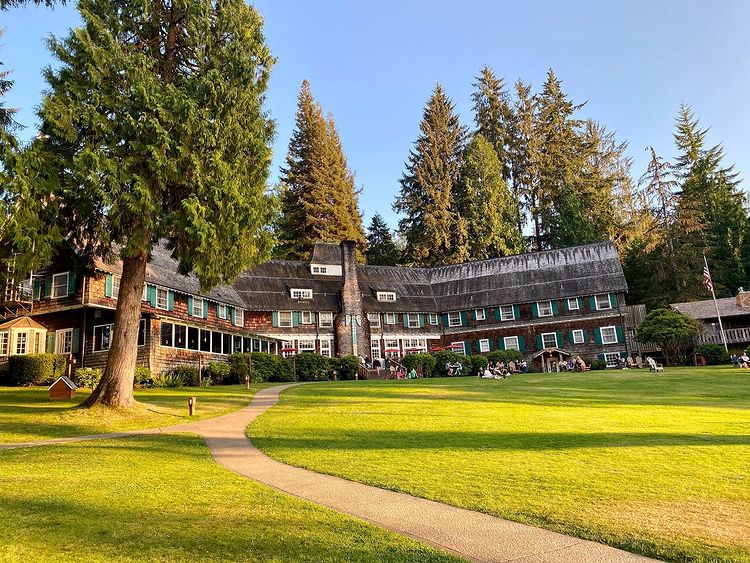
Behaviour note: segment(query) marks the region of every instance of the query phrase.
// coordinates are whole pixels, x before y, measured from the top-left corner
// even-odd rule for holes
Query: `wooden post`
[[[250,388],[250,377],[248,376],[247,375],[245,379],[246,385],[246,389],[249,390]]]
[[[199,352],[199,358],[198,375],[198,379],[199,387],[203,386],[202,385],[202,379],[203,359],[203,354]]]
[[[188,404],[189,416],[193,416],[195,414],[196,404],[197,402],[196,397],[192,396],[188,398]]]

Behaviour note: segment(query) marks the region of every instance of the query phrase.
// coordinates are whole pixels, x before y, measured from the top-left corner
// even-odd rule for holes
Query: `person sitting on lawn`
[[[413,366],[412,368],[408,373],[407,377],[408,379],[412,379],[417,378],[417,373],[415,368]]]
[[[638,368],[642,368],[643,366],[643,360],[639,353],[635,358],[635,362]]]
[[[519,366],[522,373],[527,373],[528,371],[528,365],[525,359],[520,362]]]
[[[495,377],[491,370],[490,369],[490,365],[486,366],[482,374],[481,373],[481,378],[486,379],[494,379]]]

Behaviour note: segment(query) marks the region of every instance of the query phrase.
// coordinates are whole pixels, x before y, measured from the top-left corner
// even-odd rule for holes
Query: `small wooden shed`
[[[67,400],[75,398],[76,394],[76,385],[72,380],[65,376],[60,376],[49,388],[49,400]]]

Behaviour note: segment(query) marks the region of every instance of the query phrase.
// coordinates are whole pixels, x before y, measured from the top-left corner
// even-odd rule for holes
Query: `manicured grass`
[[[117,410],[101,407],[86,409],[77,407],[89,396],[90,390],[79,389],[73,401],[49,401],[47,387],[19,388],[0,387],[0,443],[14,443],[52,438],[122,431],[171,425],[225,414],[243,407],[248,404],[255,392],[266,385],[252,385],[249,391],[241,385],[136,390],[135,397],[140,404],[131,409]],[[188,417],[187,402],[188,396],[197,396],[196,416]]]
[[[120,438],[0,452],[0,560],[7,561],[349,561],[457,561],[452,557],[387,531],[287,495],[228,472],[213,461],[201,438],[183,435]]]
[[[249,434],[254,443],[276,459],[315,470],[464,507],[606,543],[659,558],[683,561],[750,561],[750,372],[723,367],[668,369],[662,376],[634,370],[573,374],[516,376],[502,382],[466,378],[402,381],[332,382],[298,387],[285,391],[279,404],[250,425]]]

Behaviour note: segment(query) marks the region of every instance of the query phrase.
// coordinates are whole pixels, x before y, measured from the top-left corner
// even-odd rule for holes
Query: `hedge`
[[[76,368],[73,379],[76,386],[84,388],[94,389],[98,384],[102,376],[103,370],[99,368]]]
[[[471,375],[477,376],[483,374],[485,369],[489,365],[489,360],[486,356],[480,355],[471,356]]]
[[[694,352],[698,355],[705,357],[708,365],[715,365],[730,364],[730,358],[729,353],[725,350],[723,345],[715,344],[704,344],[695,348]]]
[[[442,351],[439,351],[432,354],[435,360],[435,365],[433,371],[433,375],[439,377],[447,377],[448,375],[446,364],[453,364],[460,363],[463,367],[464,375],[467,375],[471,365],[469,357],[461,355],[449,350]]]
[[[296,362],[296,375],[298,381],[322,381],[331,379],[333,369],[329,358],[316,353],[306,352],[287,358],[286,361],[290,369],[294,370],[294,365]]]
[[[292,381],[291,367],[279,356],[261,352],[239,353],[230,355],[228,360],[229,370],[228,375],[222,383],[244,383],[248,375],[254,383],[271,382],[285,382]]]
[[[487,358],[490,363],[495,364],[499,362],[507,363],[511,362],[517,363],[523,360],[523,355],[520,351],[512,349],[507,350],[495,350],[487,354]]]
[[[197,367],[193,366],[176,366],[168,370],[168,375],[181,380],[183,385],[195,387],[199,385],[199,371]]]
[[[357,378],[357,374],[360,362],[356,356],[352,355],[348,355],[340,358],[332,358],[330,361],[332,369],[336,372],[336,378],[339,380],[353,380]]]
[[[436,363],[436,359],[433,355],[425,353],[413,353],[405,355],[402,359],[402,363],[408,372],[414,369],[421,373],[422,376],[429,377],[435,372]]]
[[[29,354],[27,355],[13,355],[8,358],[8,380],[11,385],[20,386],[46,385],[50,384],[60,376],[65,375],[67,367],[67,357],[63,354]]]
[[[230,375],[230,365],[224,362],[210,362],[203,368],[202,377],[205,380],[210,380],[211,384],[217,385],[229,383]]]

